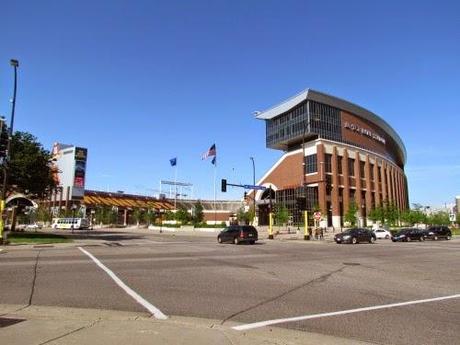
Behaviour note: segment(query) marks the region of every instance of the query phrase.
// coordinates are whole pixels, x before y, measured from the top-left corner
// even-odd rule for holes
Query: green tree
[[[135,208],[132,214],[132,217],[134,221],[135,222],[137,227],[139,227],[140,223],[143,222],[144,218],[144,211],[139,208]]]
[[[55,183],[52,177],[49,161],[51,157],[49,151],[45,150],[42,146],[32,134],[25,132],[15,132],[12,138],[11,144],[10,157],[10,161],[8,165],[8,186],[16,185],[19,192],[26,192],[30,194],[34,194],[41,198],[45,195],[46,191],[55,186]]]
[[[182,207],[180,207],[175,214],[175,220],[176,220],[182,224],[184,225],[188,223],[190,221],[191,217],[186,208]]]
[[[238,210],[237,215],[237,219],[239,223],[249,224],[250,220],[250,216],[249,212],[245,211],[244,207],[242,207]]]
[[[460,225],[460,212],[456,214],[456,224],[459,225]]]
[[[278,226],[280,226],[286,224],[289,218],[289,210],[283,205],[281,206],[276,208],[275,211],[275,221]]]
[[[434,225],[446,225],[450,224],[449,215],[447,212],[441,212],[443,211],[435,213],[434,213],[429,216],[428,219],[428,223]]]
[[[194,208],[194,214],[192,220],[194,225],[200,224],[202,223],[204,219],[203,206],[200,200],[199,200],[195,203]]]
[[[396,206],[392,203],[386,203],[384,206],[384,217],[388,225],[392,226],[396,225],[397,221],[399,218],[399,211]]]
[[[356,225],[357,219],[357,215],[358,209],[357,205],[355,201],[352,201],[350,204],[348,209],[344,216],[344,218],[345,222],[349,222],[352,227]]]
[[[375,207],[369,211],[369,213],[367,217],[372,221],[375,222],[379,221],[382,224],[384,224],[385,220],[384,215],[384,208],[381,206],[377,206]]]

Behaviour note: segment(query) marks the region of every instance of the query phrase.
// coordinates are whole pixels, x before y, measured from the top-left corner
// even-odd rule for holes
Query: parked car
[[[37,223],[33,223],[31,224],[27,224],[25,228],[28,230],[35,230],[40,229],[42,228],[42,224]]]
[[[406,229],[402,229],[395,234],[392,238],[393,243],[394,242],[408,242],[413,240],[424,241],[425,237],[425,231],[420,229],[414,228],[404,228]]]
[[[338,244],[345,243],[349,243],[354,244],[362,242],[374,243],[376,239],[375,233],[369,230],[361,228],[352,228],[340,233],[336,234],[334,237],[335,242]]]
[[[452,234],[450,229],[446,226],[433,226],[424,231],[425,233],[425,238],[435,240],[437,240],[441,238],[446,238],[444,239],[449,240],[452,238]]]
[[[218,243],[231,242],[229,243],[239,244],[245,242],[253,244],[258,240],[258,233],[255,227],[246,225],[244,226],[237,225],[233,225],[223,229],[218,235],[217,238]]]
[[[392,236],[390,232],[384,229],[377,229],[373,230],[374,234],[375,234],[377,239],[390,239]]]

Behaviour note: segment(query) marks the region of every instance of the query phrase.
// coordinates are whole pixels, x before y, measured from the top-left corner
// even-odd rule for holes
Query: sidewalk
[[[367,344],[362,342],[313,333],[296,331],[274,327],[268,327],[244,332],[231,329],[236,323],[228,322],[221,326],[220,321],[194,318],[176,317],[171,317],[167,320],[161,321],[150,318],[148,314],[129,312],[89,309],[65,308],[34,306],[27,307],[18,305],[0,305],[0,337],[5,344],[14,345],[43,344],[66,345],[76,344],[107,345],[124,345],[128,344],[145,345],[180,345],[184,344],[197,345],[236,345],[289,344],[293,345],[334,344]]]

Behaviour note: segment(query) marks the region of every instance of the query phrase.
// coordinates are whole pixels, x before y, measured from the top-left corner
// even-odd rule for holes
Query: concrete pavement
[[[218,320],[214,320],[180,317],[170,317],[166,322],[150,318],[148,314],[140,313],[90,309],[64,308],[40,306],[0,305],[0,339],[6,344],[13,345],[44,344],[65,345],[78,344],[107,345],[145,344],[154,345],[180,345],[184,344],[195,345],[237,344],[246,345],[275,345],[344,344],[369,344],[355,340],[350,340],[324,335],[277,328],[266,328],[254,331],[246,332],[235,331],[230,328],[234,323],[222,326]],[[9,320],[17,323],[1,327]]]

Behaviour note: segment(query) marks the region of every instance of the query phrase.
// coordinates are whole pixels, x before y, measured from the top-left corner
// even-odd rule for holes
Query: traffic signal
[[[7,157],[8,151],[9,134],[7,126],[4,120],[0,118],[0,158],[4,158]]]
[[[297,209],[300,210],[306,210],[306,198],[304,197],[298,197],[297,200]]]
[[[227,181],[226,179],[222,179],[221,182],[221,190],[222,192],[226,192],[227,190]]]

